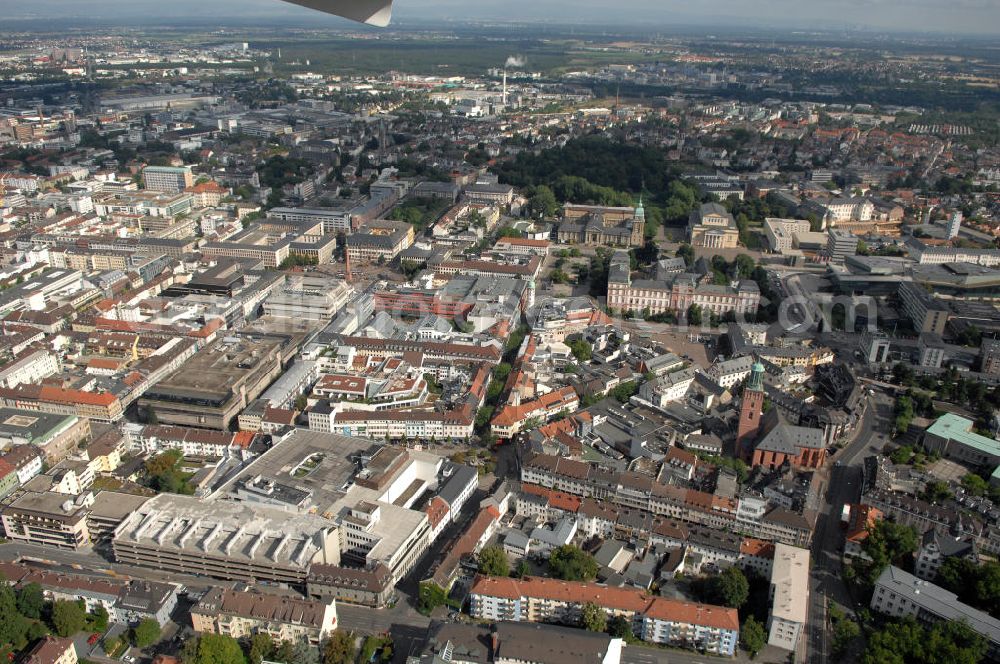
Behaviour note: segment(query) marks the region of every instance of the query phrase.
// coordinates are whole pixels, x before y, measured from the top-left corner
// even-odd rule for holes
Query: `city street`
[[[840,527],[840,518],[843,505],[858,501],[861,482],[861,468],[864,458],[882,447],[883,441],[878,437],[880,425],[891,413],[892,399],[877,391],[874,396],[868,397],[868,405],[851,442],[835,455],[833,464],[820,472],[829,477],[813,537],[808,639],[809,661],[815,664],[827,664],[829,646],[826,619],[827,605],[829,598],[849,608],[853,608],[851,598],[843,581],[841,556],[843,533]]]

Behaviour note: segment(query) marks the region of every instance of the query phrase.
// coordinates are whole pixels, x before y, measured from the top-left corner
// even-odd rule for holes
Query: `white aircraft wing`
[[[283,0],[288,2],[371,25],[379,27],[385,27],[390,23],[392,7],[392,0]]]

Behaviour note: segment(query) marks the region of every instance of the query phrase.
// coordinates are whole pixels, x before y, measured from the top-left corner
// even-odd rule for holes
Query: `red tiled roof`
[[[475,579],[470,592],[474,594],[512,599],[527,597],[552,600],[575,604],[591,602],[606,609],[636,613],[666,621],[686,623],[737,631],[739,627],[738,613],[736,609],[704,604],[697,604],[659,597],[651,597],[637,589],[622,588],[593,583],[573,582],[537,577],[526,577],[519,580],[506,577],[488,577],[480,576]]]
[[[522,492],[533,494],[547,499],[549,506],[567,512],[576,513],[579,509],[582,502],[582,498],[565,493],[557,491],[540,486],[531,484],[522,484]]]
[[[436,527],[447,515],[450,510],[449,504],[439,496],[435,496],[430,502],[425,509],[429,522],[432,528]]]
[[[498,426],[509,426],[529,418],[533,412],[555,408],[563,405],[567,407],[574,402],[578,402],[578,397],[572,387],[565,387],[542,395],[533,401],[516,406],[506,405],[493,419],[491,424]]]
[[[100,393],[88,392],[81,390],[67,389],[48,386],[44,386],[39,389],[38,396],[39,400],[56,403],[93,405],[107,407],[113,404],[117,399],[116,395],[109,393]]]
[[[767,541],[748,537],[743,539],[740,546],[740,551],[742,555],[766,558],[773,558],[774,552],[774,543]]]

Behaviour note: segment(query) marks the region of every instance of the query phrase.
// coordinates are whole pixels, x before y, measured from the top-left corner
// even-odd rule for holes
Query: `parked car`
[[[100,637],[100,633],[93,633],[88,637],[87,641],[88,645],[92,646],[96,644]]]

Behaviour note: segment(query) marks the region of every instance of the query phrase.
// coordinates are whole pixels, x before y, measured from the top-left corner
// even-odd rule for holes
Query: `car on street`
[[[100,633],[92,633],[87,640],[87,644],[92,646],[96,644],[100,637]]]

